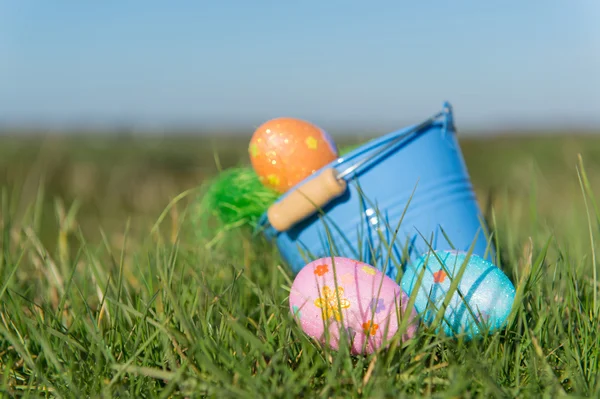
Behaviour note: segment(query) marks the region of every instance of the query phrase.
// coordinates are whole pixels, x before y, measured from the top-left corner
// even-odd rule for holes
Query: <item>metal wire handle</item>
[[[403,141],[411,135],[427,127],[437,120],[437,119],[445,114],[446,110],[437,113],[409,130],[390,142],[376,153],[361,160],[336,175],[337,179],[339,180],[343,179],[354,172],[361,167],[370,162],[384,153],[390,150],[398,144]]]

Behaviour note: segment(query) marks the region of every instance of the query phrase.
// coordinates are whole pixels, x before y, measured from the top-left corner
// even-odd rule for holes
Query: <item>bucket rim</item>
[[[327,169],[332,168],[339,172],[338,167],[347,163],[374,149],[391,141],[419,125],[419,123],[415,123],[372,139],[342,157],[339,157],[322,167],[289,189],[278,198],[274,203],[277,203],[283,200],[295,190],[307,182],[311,180]],[[443,114],[444,116],[442,120],[433,122],[426,130],[441,126],[447,130],[451,127],[454,131],[453,124],[453,112],[452,107],[449,102],[444,102],[443,107]],[[272,237],[276,236],[280,233],[269,224],[268,217],[268,213],[266,210],[257,221],[256,230],[262,230],[267,236]]]

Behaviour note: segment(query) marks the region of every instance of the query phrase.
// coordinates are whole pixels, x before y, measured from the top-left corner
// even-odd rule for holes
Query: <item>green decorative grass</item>
[[[258,222],[261,217],[276,200],[280,197],[280,193],[262,184],[251,166],[238,166],[221,171],[211,179],[204,183],[204,190],[199,197],[192,216],[195,222],[195,231],[201,235],[210,235],[214,237],[211,245],[228,236],[228,232],[234,229],[248,230],[256,228]],[[360,145],[352,145],[340,149],[340,156],[348,153]]]
[[[489,337],[468,342],[446,338],[421,327],[417,338],[405,343],[393,341],[390,348],[368,356],[350,356],[344,345],[340,352],[327,351],[305,336],[290,315],[287,294],[293,278],[273,247],[259,238],[233,228],[229,237],[213,247],[185,227],[193,221],[196,202],[187,207],[180,196],[154,224],[159,212],[145,225],[123,216],[121,230],[101,231],[99,239],[91,239],[78,222],[88,218],[89,204],[47,197],[47,189],[30,178],[5,182],[0,192],[0,388],[1,397],[114,398],[233,398],[285,398],[308,397],[336,398],[461,397],[600,397],[600,312],[598,266],[600,210],[596,201],[600,178],[599,151],[586,158],[587,175],[580,160],[559,143],[544,155],[545,168],[525,155],[519,158],[510,150],[484,142],[478,147],[471,143],[466,157],[498,250],[500,266],[517,286],[517,302],[507,328]],[[502,167],[502,173],[491,169],[491,164]],[[54,226],[50,238],[46,238],[48,226]]]
[[[199,206],[196,211],[198,216],[207,215],[213,215],[227,229],[243,225],[254,226],[263,213],[280,197],[279,193],[263,185],[254,171],[249,167],[238,167],[222,171],[218,176],[206,184],[206,192],[200,197]]]

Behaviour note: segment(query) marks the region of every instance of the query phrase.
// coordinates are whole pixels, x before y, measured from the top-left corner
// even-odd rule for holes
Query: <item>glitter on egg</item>
[[[510,279],[494,264],[474,254],[467,259],[467,253],[452,251],[437,251],[424,254],[413,264],[407,265],[400,284],[409,296],[417,289],[415,307],[427,325],[435,320],[438,310],[443,306],[453,278],[457,275],[463,264],[467,261],[463,274],[457,288],[460,293],[454,291],[446,308],[442,325],[436,329],[443,329],[447,336],[454,336],[460,333],[466,333],[466,338],[471,339],[484,333],[497,331],[505,326],[512,308],[516,291]],[[422,281],[419,283],[421,273],[423,273]],[[483,320],[486,325],[481,325]]]
[[[285,192],[321,168],[338,158],[338,150],[330,136],[323,130],[309,122],[294,118],[283,117],[267,121],[256,129],[250,142],[249,148],[250,160],[255,171],[263,183],[281,193]]]
[[[368,354],[389,346],[392,338],[397,334],[403,343],[415,337],[417,329],[417,315],[415,310],[408,307],[409,297],[393,280],[372,267],[352,259],[340,257],[326,257],[314,261],[306,265],[296,276],[290,290],[289,299],[290,312],[296,316],[298,308],[303,316],[296,318],[303,332],[334,350],[338,350],[342,341],[347,339],[352,354]],[[406,321],[406,329],[400,332],[400,327]],[[362,273],[366,267],[369,273]]]

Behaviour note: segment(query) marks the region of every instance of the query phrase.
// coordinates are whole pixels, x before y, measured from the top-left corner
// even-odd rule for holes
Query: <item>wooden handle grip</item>
[[[347,187],[346,180],[337,180],[337,172],[332,168],[323,171],[317,176],[290,193],[282,200],[274,204],[268,209],[267,214],[271,226],[280,232],[285,231],[298,222],[310,216],[319,209],[326,205],[333,199],[343,194]]]

